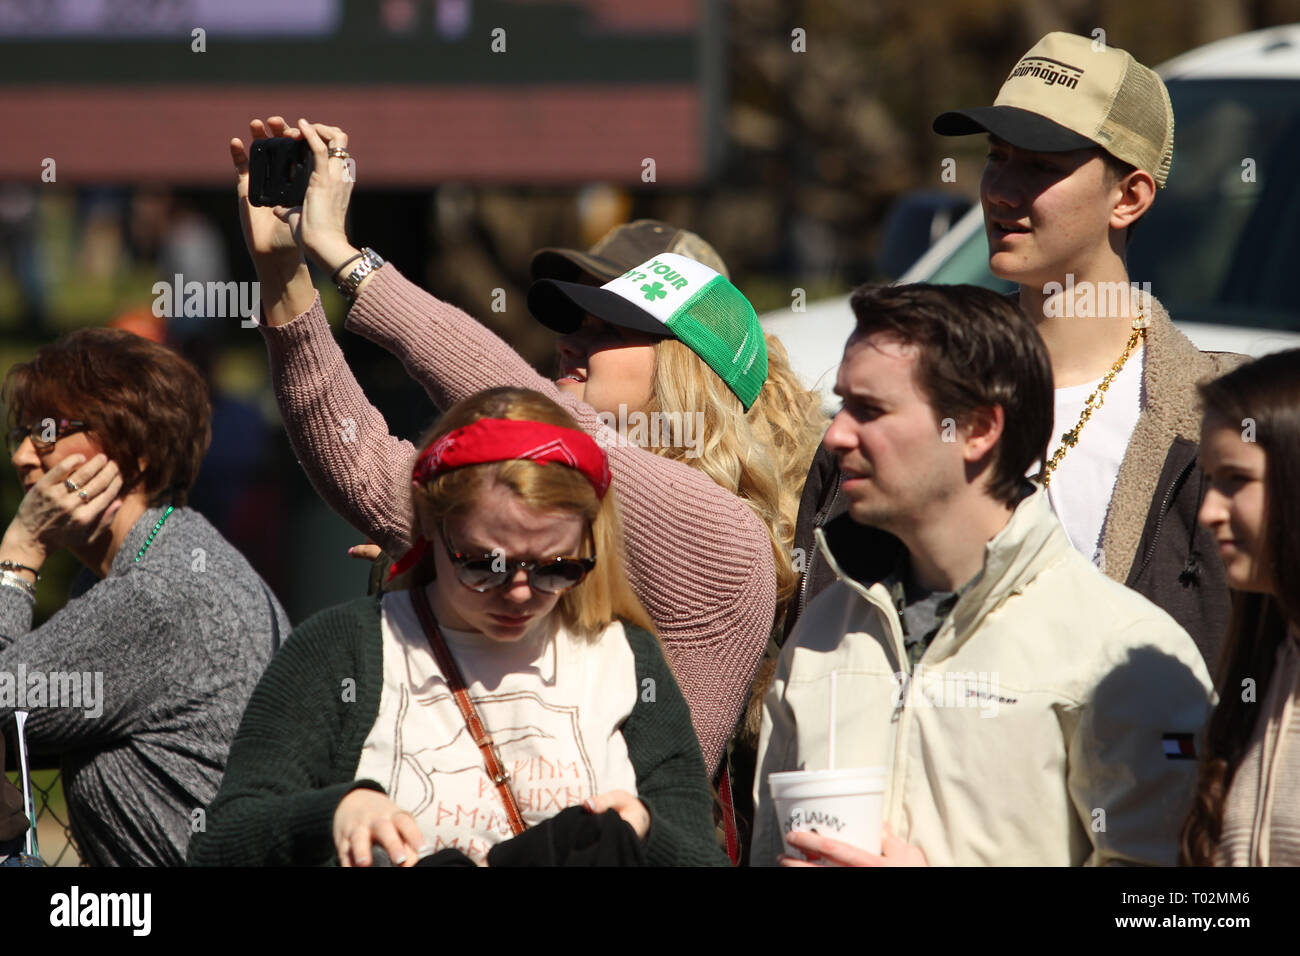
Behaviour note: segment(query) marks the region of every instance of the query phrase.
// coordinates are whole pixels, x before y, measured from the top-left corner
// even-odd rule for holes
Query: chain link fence
[[[68,819],[60,772],[54,769],[44,770],[33,770],[31,774],[31,795],[37,824],[36,837],[40,856],[48,867],[73,867],[83,865],[79,852],[72,837]],[[7,776],[19,790],[23,790],[19,772],[9,772]]]

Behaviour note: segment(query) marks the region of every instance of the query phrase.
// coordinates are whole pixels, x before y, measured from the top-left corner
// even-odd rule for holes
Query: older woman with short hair
[[[290,623],[282,607],[244,557],[186,502],[211,438],[207,388],[193,367],[171,350],[117,329],[88,329],[72,333],[9,370],[2,387],[10,421],[9,451],[26,493],[0,543],[0,724],[16,709],[28,709],[27,736],[32,751],[60,756],[72,832],[84,861],[99,865],[177,865],[183,862],[191,833],[202,828],[204,807],[217,791],[233,736],[247,699]],[[84,564],[66,607],[32,630],[36,580],[47,556],[65,547]]]

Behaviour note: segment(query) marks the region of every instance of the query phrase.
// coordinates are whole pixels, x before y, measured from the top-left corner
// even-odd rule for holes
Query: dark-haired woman
[[[1201,463],[1211,482],[1198,519],[1215,534],[1234,598],[1233,618],[1217,672],[1220,699],[1205,736],[1197,797],[1183,834],[1183,863],[1195,865],[1261,866],[1300,865],[1300,351],[1296,349],[1267,356],[1199,387],[1205,407],[1200,450]]]
[[[89,329],[72,333],[9,370],[2,389],[9,416],[8,448],[26,493],[0,541],[0,724],[19,708],[30,712],[25,732],[33,752],[60,757],[72,832],[83,860],[96,865],[180,865],[205,804],[215,795],[240,715],[280,636],[287,636],[290,621],[250,564],[200,515],[184,506],[210,440],[210,412],[206,388],[195,369],[170,350],[121,330]],[[48,556],[65,547],[85,565],[66,606],[32,630],[37,577]]]

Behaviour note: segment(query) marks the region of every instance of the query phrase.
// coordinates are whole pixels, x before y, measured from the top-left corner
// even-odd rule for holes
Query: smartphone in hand
[[[314,164],[314,158],[307,141],[285,137],[276,137],[254,140],[251,145],[249,173],[249,202],[256,206],[300,206],[303,202]]]

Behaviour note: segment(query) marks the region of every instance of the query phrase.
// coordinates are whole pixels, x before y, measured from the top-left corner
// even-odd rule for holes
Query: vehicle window
[[[1175,112],[1175,152],[1169,185],[1135,231],[1129,255],[1130,276],[1149,282],[1177,319],[1300,331],[1300,308],[1289,285],[1300,250],[1300,193],[1296,180],[1294,158],[1300,150],[1300,82],[1293,80],[1190,80],[1168,84]]]
[[[948,259],[943,262],[928,281],[940,284],[973,284],[1004,293],[1015,290],[1016,284],[992,275],[988,267],[988,246],[985,232],[982,226],[961,244]]]

